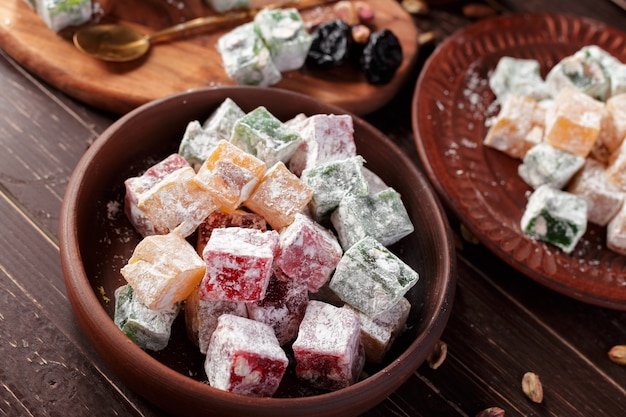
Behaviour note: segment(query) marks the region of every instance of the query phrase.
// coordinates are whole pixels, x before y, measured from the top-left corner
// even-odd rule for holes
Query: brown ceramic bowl
[[[247,112],[262,104],[283,121],[298,114],[346,113],[340,109],[300,94],[277,89],[230,87],[189,91],[146,104],[123,117],[106,130],[94,143],[82,158],[70,179],[63,204],[60,225],[61,256],[67,290],[77,320],[90,341],[109,366],[130,388],[161,408],[180,416],[254,415],[343,416],[360,414],[383,400],[403,383],[425,359],[440,336],[448,320],[455,287],[455,261],[453,244],[446,219],[430,186],[414,165],[392,141],[354,115],[355,137],[358,151],[367,161],[367,166],[401,194],[417,231],[390,248],[420,273],[420,280],[407,296],[412,305],[407,331],[398,339],[381,365],[365,367],[368,377],[350,387],[331,393],[317,392],[298,382],[292,374],[286,375],[274,398],[251,398],[214,389],[207,384],[203,369],[203,357],[186,336],[182,315],[175,321],[169,347],[158,353],[143,351],[122,334],[113,323],[114,290],[125,282],[119,272],[140,238],[123,214],[124,179],[140,173],[150,165],[176,151],[187,123],[192,120],[204,120],[225,98],[230,97]]]

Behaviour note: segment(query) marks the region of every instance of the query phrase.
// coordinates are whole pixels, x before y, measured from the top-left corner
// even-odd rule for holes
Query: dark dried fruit
[[[347,61],[350,55],[350,51],[352,46],[352,39],[351,28],[343,21],[339,19],[325,22],[316,27],[312,35],[312,43],[307,56],[306,64],[321,69],[329,69],[340,65]]]
[[[371,34],[370,38],[364,49],[362,54],[361,63],[367,79],[369,83],[378,85],[388,83],[393,77],[396,71],[403,61],[402,48],[398,39],[390,30],[385,29]]]

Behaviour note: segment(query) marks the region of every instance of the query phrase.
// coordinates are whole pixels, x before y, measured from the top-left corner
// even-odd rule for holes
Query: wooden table
[[[78,328],[67,299],[60,265],[57,232],[60,207],[67,181],[78,160],[94,139],[115,120],[113,116],[76,102],[30,74],[0,49],[0,223],[0,358],[0,416],[122,415],[155,416],[166,415],[127,389],[104,365]],[[550,291],[516,272],[484,248],[462,239],[456,219],[451,216],[458,247],[458,286],[450,321],[442,337],[449,347],[446,361],[436,371],[424,363],[400,389],[365,415],[372,416],[473,416],[485,408],[496,406],[505,410],[507,416],[626,416],[626,368],[608,360],[607,351],[616,344],[626,344],[626,313],[587,305]],[[565,12],[597,19],[617,27],[626,27],[626,12],[607,0],[551,0],[500,0],[501,11],[544,11]],[[410,125],[410,98],[421,64],[433,47],[423,47],[415,75],[405,89],[390,105],[366,118],[400,144],[419,165]],[[462,15],[459,4],[434,7],[428,16],[414,18],[421,30],[434,30],[438,41],[471,21]],[[542,404],[531,403],[521,390],[522,375],[528,371],[536,372],[543,382],[545,397]]]

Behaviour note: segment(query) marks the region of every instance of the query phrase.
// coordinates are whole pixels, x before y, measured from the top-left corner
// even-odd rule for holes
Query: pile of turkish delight
[[[551,68],[544,79],[540,75],[539,62],[531,59],[501,58],[488,82],[501,107],[499,114],[492,120],[484,144],[523,161],[518,168],[519,176],[533,189],[520,222],[523,232],[529,236],[554,245],[567,253],[571,253],[587,229],[588,222],[607,227],[606,245],[610,250],[626,255],[626,207],[623,203],[626,190],[626,74],[626,65],[597,45],[589,45],[564,58]]]
[[[206,357],[204,369],[211,387],[251,396],[273,396],[289,364],[285,347],[294,353],[296,377],[321,390],[336,390],[358,382],[365,362],[379,363],[404,328],[411,306],[405,295],[418,282],[419,274],[387,248],[415,230],[398,193],[364,166],[364,159],[356,153],[352,118],[347,115],[300,115],[283,123],[262,106],[246,113],[233,101],[227,98],[205,122],[190,121],[177,151],[139,175],[126,180],[125,213],[142,238],[121,273],[127,283],[116,290],[114,321],[118,327],[141,348],[157,351],[167,347],[173,322],[182,310],[188,335]]]

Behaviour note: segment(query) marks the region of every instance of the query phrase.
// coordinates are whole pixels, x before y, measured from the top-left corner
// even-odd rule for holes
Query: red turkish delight
[[[173,154],[149,168],[140,176],[128,178],[125,182],[126,191],[125,198],[125,213],[135,228],[143,237],[155,234],[154,228],[152,224],[148,219],[143,211],[137,207],[140,196],[166,177],[169,174],[181,168],[190,166],[185,159],[178,154]]]
[[[235,227],[252,228],[263,231],[267,231],[267,223],[261,215],[240,210],[236,210],[231,213],[226,213],[219,211],[214,211],[198,226],[197,252],[201,255],[210,237],[213,230],[217,228]]]
[[[207,266],[205,275],[200,285],[200,298],[207,300],[254,301],[263,299],[272,273],[272,264],[278,245],[278,232],[272,230],[264,232],[256,229],[229,227],[214,230],[203,252],[203,258]]]
[[[213,333],[207,354],[204,367],[210,385],[215,388],[239,394],[260,397],[268,397],[274,394],[280,383],[288,365],[288,359],[278,342],[272,328],[266,324],[245,318],[228,314],[219,316],[217,327]]]
[[[297,214],[293,223],[280,232],[279,241],[279,250],[275,262],[285,274],[293,280],[305,283],[311,292],[317,292],[328,280],[342,256],[342,249],[335,235],[304,214]]]
[[[308,301],[308,291],[306,285],[292,280],[287,277],[277,278],[284,273],[275,267],[275,275],[273,275],[268,285],[265,297],[261,300],[247,304],[248,317],[257,321],[264,322],[272,327],[281,346],[293,340],[297,335],[300,323],[304,315]]]
[[[315,388],[327,390],[335,390],[347,387],[357,382],[365,362],[364,349],[361,343],[359,320],[355,313],[349,309],[336,307],[320,301],[310,300],[296,340],[293,344],[293,350],[296,362],[296,376],[302,380],[307,381]]]

